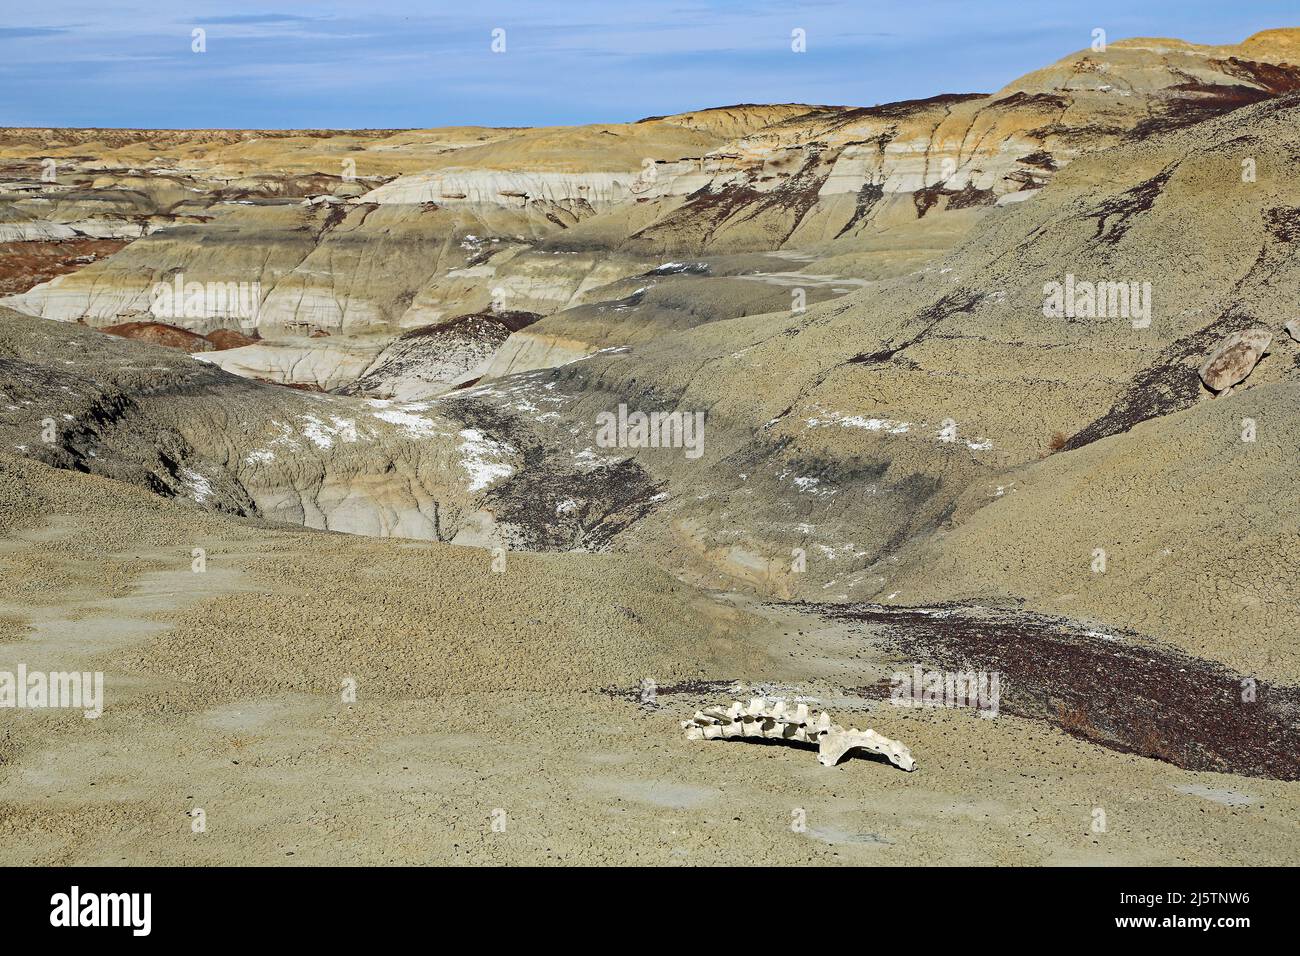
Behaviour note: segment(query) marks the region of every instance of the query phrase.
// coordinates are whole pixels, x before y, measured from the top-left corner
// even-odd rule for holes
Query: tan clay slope
[[[557,691],[636,685],[648,674],[669,681],[750,667],[762,655],[739,640],[747,615],[709,612],[702,596],[641,562],[576,555],[510,555],[507,572],[493,573],[489,553],[432,542],[416,544],[286,530],[205,512],[113,481],[61,471],[0,451],[0,534],[12,541],[54,519],[67,530],[47,553],[7,554],[0,606],[56,606],[61,592],[79,584],[118,590],[142,569],[126,554],[165,551],[188,569],[192,547],[206,547],[214,573],[226,563],[225,540],[260,541],[268,554],[284,548],[335,554],[337,575],[314,575],[301,601],[285,601],[283,595],[304,586],[303,569],[267,564],[266,588],[199,608],[140,655],[137,666],[181,680],[213,680],[248,693],[283,689],[336,693],[341,674],[351,674],[372,693],[396,697],[506,690]],[[364,629],[338,608],[365,606],[368,624]]]
[[[1244,673],[1300,682],[1300,611],[1291,593],[1300,570],[1300,517],[1290,505],[1300,493],[1294,450],[1300,446],[1300,381],[1252,387],[1229,399],[1203,402],[1188,410],[1154,420],[1072,452],[1056,454],[1005,479],[1008,491],[989,503],[974,490],[967,505],[975,512],[903,551],[887,585],[896,603],[1024,598],[1029,607],[1069,616],[1086,616],[1164,638],[1195,655],[1222,661]]]
[[[1256,56],[1293,62],[1300,57],[1300,28],[1275,28],[1257,32],[1245,40],[1240,46],[1243,52]]]

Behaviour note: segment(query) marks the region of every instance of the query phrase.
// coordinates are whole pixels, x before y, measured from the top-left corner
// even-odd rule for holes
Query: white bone
[[[693,719],[681,723],[688,740],[709,739],[760,738],[817,743],[819,747],[819,762],[826,766],[833,766],[852,750],[859,748],[885,757],[894,765],[908,772],[916,770],[916,763],[907,747],[872,730],[846,729],[833,721],[828,712],[822,711],[811,718],[806,704],[798,704],[792,715],[783,699],[769,703],[765,698],[752,698],[747,706],[735,701],[728,707],[710,707],[696,713]]]
[[[902,744],[884,737],[869,729],[861,732],[855,729],[829,733],[821,735],[819,747],[819,761],[826,766],[833,766],[852,749],[859,748],[885,756],[891,763],[906,771],[912,771],[917,767],[909,749]]]

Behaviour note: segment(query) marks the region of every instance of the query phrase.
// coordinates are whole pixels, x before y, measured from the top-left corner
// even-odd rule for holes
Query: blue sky
[[[1103,27],[1111,40],[1132,36],[1172,36],[1203,43],[1236,42],[1263,28],[1300,25],[1297,0],[1091,0],[1073,3],[1050,0],[475,0],[455,3],[378,0],[307,4],[283,0],[218,3],[80,0],[23,4],[7,0],[0,14],[0,125],[55,126],[294,128],[419,127],[464,124],[504,126],[613,122],[738,102],[796,102],[864,105],[949,92],[988,92],[1029,71],[1089,45],[1092,28]],[[206,29],[206,53],[192,53],[191,30]],[[791,30],[806,31],[807,53],[791,52]],[[492,53],[492,30],[505,30],[505,53]]]

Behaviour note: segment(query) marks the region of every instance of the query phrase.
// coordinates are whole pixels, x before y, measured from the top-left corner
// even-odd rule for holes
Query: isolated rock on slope
[[[1229,334],[1207,358],[1199,370],[1200,377],[1207,387],[1219,393],[1241,382],[1249,375],[1263,356],[1267,354],[1273,337],[1272,330],[1262,326],[1256,326]]]

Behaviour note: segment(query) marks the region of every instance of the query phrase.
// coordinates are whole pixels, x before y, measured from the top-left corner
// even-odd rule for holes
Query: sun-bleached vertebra
[[[697,711],[692,719],[680,722],[688,740],[747,738],[771,739],[819,744],[819,762],[826,766],[834,766],[851,750],[859,748],[884,756],[894,765],[909,772],[917,768],[908,747],[871,730],[847,729],[836,723],[826,710],[813,714],[806,703],[798,703],[791,709],[784,700],[769,701],[764,698],[752,698],[747,706],[736,700],[728,707],[716,706]]]

